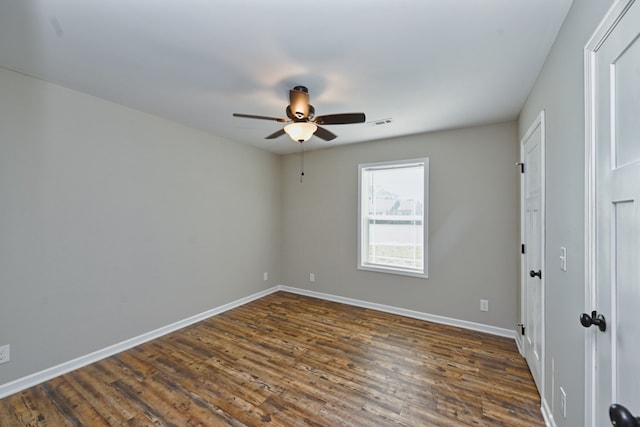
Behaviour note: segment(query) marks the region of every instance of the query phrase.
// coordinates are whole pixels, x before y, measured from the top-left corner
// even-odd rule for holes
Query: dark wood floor
[[[524,360],[518,353],[514,340],[282,292],[278,292],[194,325],[0,400],[0,426],[7,426],[246,426],[464,426],[544,426],[537,392]]]

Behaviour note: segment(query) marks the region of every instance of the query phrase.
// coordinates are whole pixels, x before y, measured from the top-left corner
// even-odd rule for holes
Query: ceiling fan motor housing
[[[303,86],[295,86],[290,92],[290,110],[293,116],[292,119],[307,119],[309,115],[310,111],[310,107],[308,89]]]
[[[305,118],[304,112],[300,111],[292,112],[290,104],[286,109],[286,116],[290,119],[294,121],[305,121],[313,119],[315,115],[315,109],[312,105],[308,104],[308,113]]]

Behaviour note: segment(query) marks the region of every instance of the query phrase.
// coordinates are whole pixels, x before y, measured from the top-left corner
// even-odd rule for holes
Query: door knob
[[[640,417],[633,416],[629,410],[623,406],[618,404],[612,404],[609,409],[609,413],[611,422],[613,426],[622,427],[640,427]]]
[[[542,274],[541,270],[536,271],[532,270],[529,273],[530,277],[532,277],[532,278],[537,276],[540,280],[542,278]]]
[[[582,325],[586,328],[591,327],[589,326],[596,325],[601,330],[599,331],[606,332],[606,321],[605,317],[601,314],[597,314],[597,311],[592,311],[591,315],[583,312],[580,316],[580,321]]]

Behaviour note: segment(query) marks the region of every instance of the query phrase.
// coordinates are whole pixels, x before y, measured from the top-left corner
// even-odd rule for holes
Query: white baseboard
[[[557,427],[552,413],[545,399],[542,399],[541,410],[542,415],[544,420],[547,427]]]
[[[409,317],[441,324],[449,325],[505,337],[509,338],[516,339],[516,331],[497,327],[468,321],[431,314],[375,303],[333,295],[281,285],[277,289],[284,291],[351,305]]]
[[[515,341],[520,355],[524,357],[524,348],[522,340],[522,335],[516,332],[515,335]]]
[[[90,364],[111,356],[180,329],[247,303],[263,297],[277,291],[278,286],[254,294],[176,322],[115,344],[91,353],[43,370],[4,384],[0,385],[0,399],[54,378],[61,375]]]
[[[171,324],[115,344],[94,352],[43,370],[4,384],[0,385],[0,399],[5,397],[103,359],[198,322],[213,316],[258,299],[278,291],[283,291],[380,311],[437,323],[459,327],[505,337],[516,339],[515,331],[483,324],[436,315],[349,298],[286,286],[278,285],[271,288],[251,295]]]

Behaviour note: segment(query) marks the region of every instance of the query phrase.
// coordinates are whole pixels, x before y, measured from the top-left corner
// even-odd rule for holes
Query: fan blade
[[[365,113],[344,113],[342,114],[338,114],[324,115],[316,117],[313,121],[318,124],[323,125],[329,125],[348,124],[361,123],[365,122]]]
[[[274,139],[281,136],[285,134],[285,131],[282,129],[281,129],[266,137],[264,138],[267,139]]]
[[[233,113],[234,118],[235,117],[248,118],[255,119],[268,120],[280,122],[288,122],[289,120],[281,118],[270,117],[266,116],[253,115],[247,114]]]
[[[326,141],[330,141],[336,138],[337,136],[331,132],[326,129],[319,126],[318,126],[316,131],[314,134],[314,136],[318,137]]]
[[[290,110],[293,115],[298,119],[308,118],[309,113],[309,97],[308,93],[302,90],[298,90],[297,86],[294,90],[290,90]]]

